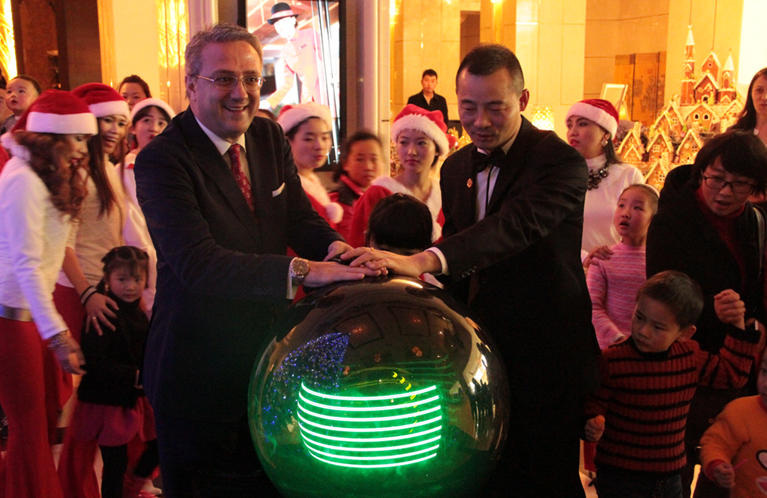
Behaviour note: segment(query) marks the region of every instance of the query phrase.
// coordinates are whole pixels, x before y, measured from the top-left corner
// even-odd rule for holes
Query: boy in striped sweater
[[[631,326],[631,335],[628,339],[605,350],[600,359],[602,385],[586,402],[585,440],[598,442],[596,459],[597,475],[596,487],[600,498],[681,497],[681,471],[685,464],[684,434],[689,405],[697,386],[704,385],[716,388],[733,388],[745,385],[760,338],[760,332],[753,326],[746,327],[743,316],[734,319],[723,347],[716,355],[702,351],[695,341],[690,340],[703,305],[703,297],[699,286],[682,272],[666,271],[651,277],[639,290]]]

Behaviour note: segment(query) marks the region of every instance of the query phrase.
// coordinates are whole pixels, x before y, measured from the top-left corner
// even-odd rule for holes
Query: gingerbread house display
[[[669,171],[679,165],[692,163],[701,147],[710,136],[724,131],[734,124],[743,107],[734,85],[734,64],[730,53],[722,68],[716,53],[712,52],[705,59],[701,67],[701,74],[695,75],[694,41],[691,25],[688,32],[679,96],[675,95],[646,132],[649,141],[646,152],[641,143],[639,124],[627,133],[617,150],[625,162],[635,165],[643,174],[647,183],[661,188]],[[645,157],[644,161],[637,161],[637,157]]]
[[[684,119],[675,102],[671,101],[661,112],[653,125],[653,129],[664,132],[670,137],[681,139],[684,135]]]
[[[703,145],[703,141],[700,137],[699,132],[694,129],[690,129],[687,133],[677,148],[677,156],[675,162],[677,164],[689,164],[693,162],[698,152]]]
[[[720,121],[719,115],[714,110],[714,109],[705,102],[700,102],[692,106],[685,117],[685,123],[688,129],[698,129],[705,132],[715,131],[714,128]]]

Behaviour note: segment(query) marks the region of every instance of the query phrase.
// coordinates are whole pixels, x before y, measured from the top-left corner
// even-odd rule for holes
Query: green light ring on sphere
[[[420,450],[402,454],[395,455],[369,456],[362,458],[358,456],[338,455],[321,451],[306,444],[307,448],[309,448],[311,452],[339,460],[368,460],[372,461],[387,460],[391,460],[405,458],[430,452],[431,451],[435,451],[439,448],[439,444]]]
[[[330,436],[321,434],[310,430],[299,423],[302,432],[308,433],[314,436],[336,441],[349,442],[381,442],[411,439],[436,432],[441,431],[442,427],[441,425],[421,432],[403,435],[377,438],[349,438],[337,436]],[[429,421],[417,423],[412,425],[423,425],[434,422],[436,420],[441,420],[441,416]],[[360,432],[353,429],[337,429],[340,431],[342,430],[350,432]]]
[[[437,386],[431,386],[409,392],[402,392],[378,396],[345,396],[325,394],[310,389],[302,382],[298,397],[296,413],[303,442],[310,456],[318,460],[336,466],[362,469],[391,468],[422,462],[435,457],[440,447],[443,414]],[[418,420],[431,414],[437,415],[425,420]],[[387,432],[393,435],[386,437],[376,437]],[[393,410],[406,411],[391,416]],[[412,423],[402,424],[404,420],[416,420]],[[356,435],[359,437],[345,437],[340,434]],[[395,441],[409,441],[405,444],[399,444]],[[430,396],[424,399],[417,399],[424,395]],[[406,391],[413,385],[408,383]],[[395,400],[403,401],[396,405]]]
[[[409,465],[425,461],[430,459],[436,457],[436,453],[427,456],[422,458],[413,460],[411,461],[394,463],[365,465],[363,464],[350,464],[331,461],[320,457],[310,452],[314,458],[323,462],[333,465],[346,467],[363,469],[382,468],[400,467],[402,466]]]
[[[323,420],[335,421],[339,422],[358,423],[383,422],[400,420],[417,417],[442,410],[439,405],[420,411],[399,415],[384,417],[366,417],[362,418],[333,416],[321,414],[305,408],[299,401],[298,406],[300,410],[307,414]]]
[[[410,429],[430,424],[443,419],[441,414],[431,419],[411,424],[396,426],[377,428],[351,428],[337,427],[320,424],[307,419],[301,414],[301,413],[297,413],[298,418],[305,423],[318,428],[340,432],[353,432],[357,433],[362,432],[378,432],[404,430]]]
[[[301,388],[310,394],[322,398],[343,401],[386,401],[388,400],[409,397],[422,394],[436,390],[437,386],[432,386],[419,390],[407,393],[394,394],[379,396],[344,396],[325,394],[309,389],[306,385],[302,383]]]
[[[328,405],[316,402],[304,397],[303,393],[299,393],[299,398],[306,403],[319,408],[337,411],[357,411],[361,412],[370,411],[377,411],[394,410],[413,407],[439,400],[439,396],[435,396],[422,400],[404,404],[375,407],[348,407],[333,405]]]
[[[304,434],[302,436],[304,440],[310,442],[312,445],[326,448],[340,450],[350,452],[370,452],[387,450],[387,451],[411,448],[428,444],[441,440],[441,435],[418,442],[395,446],[383,447],[367,447],[363,448],[355,447],[338,446],[330,445],[316,441],[308,437]],[[361,441],[368,442],[370,439]]]

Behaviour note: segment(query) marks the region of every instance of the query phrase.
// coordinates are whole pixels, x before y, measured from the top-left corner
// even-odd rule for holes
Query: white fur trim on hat
[[[594,122],[610,133],[611,138],[615,137],[617,132],[618,124],[617,120],[615,118],[605,111],[587,103],[579,102],[572,105],[568,111],[565,119],[566,121],[572,116],[581,116]]]
[[[297,125],[310,118],[316,118],[320,119],[326,124],[329,129],[332,129],[332,118],[328,107],[312,102],[307,102],[292,106],[288,109],[282,111],[278,118],[278,122],[282,127],[286,134],[290,132]]]
[[[109,101],[91,104],[90,103],[89,108],[93,114],[98,118],[113,115],[123,115],[128,119],[130,116],[130,112],[128,104],[125,100],[116,100],[112,101]]]
[[[133,121],[138,112],[143,109],[149,106],[155,106],[164,110],[169,116],[172,120],[175,116],[175,111],[171,107],[171,106],[161,99],[157,98],[147,98],[135,104],[133,108],[130,113],[130,118],[131,124],[134,124]]]
[[[411,114],[401,117],[394,122],[391,128],[391,138],[396,142],[398,136],[403,130],[408,129],[416,130],[425,134],[435,142],[440,158],[444,159],[447,155],[449,148],[448,140],[444,132],[431,120],[426,116],[415,114]]]
[[[65,134],[89,134],[93,135],[98,133],[97,123],[95,117],[92,113],[70,114],[55,114],[35,112],[33,111],[28,114],[25,129],[31,132],[42,133]]]

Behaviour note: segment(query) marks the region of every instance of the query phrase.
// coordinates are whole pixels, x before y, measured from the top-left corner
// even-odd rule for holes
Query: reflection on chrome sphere
[[[419,280],[396,276],[326,286],[303,299],[291,308],[258,361],[252,377],[249,396],[249,420],[254,443],[266,472],[282,494],[288,497],[369,498],[461,497],[474,495],[493,466],[505,439],[508,391],[505,375],[489,336],[448,293]]]

